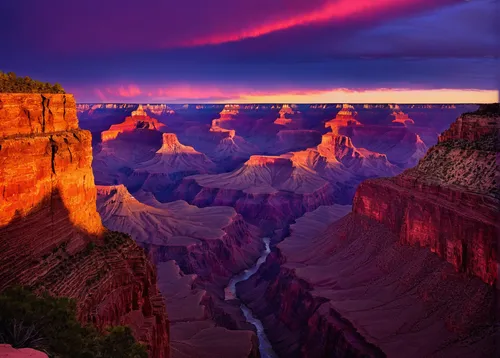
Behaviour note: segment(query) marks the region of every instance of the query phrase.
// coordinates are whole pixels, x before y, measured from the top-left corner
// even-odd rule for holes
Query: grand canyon
[[[493,356],[497,349],[498,212],[499,196],[496,173],[500,117],[498,105],[279,105],[220,105],[76,104],[72,94],[0,94],[2,222],[0,232],[1,288],[21,285],[76,300],[78,319],[104,329],[109,323],[129,326],[136,340],[144,344],[151,357],[217,357],[436,356],[448,357]]]
[[[0,298],[0,358],[500,358],[500,191],[499,186],[500,138],[498,0],[193,0],[177,1],[155,0],[0,1]]]

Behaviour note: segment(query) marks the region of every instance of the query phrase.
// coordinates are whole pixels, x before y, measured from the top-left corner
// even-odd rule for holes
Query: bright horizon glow
[[[108,87],[104,89],[95,89],[93,93],[97,94],[98,101],[81,101],[77,98],[80,103],[163,103],[178,104],[225,104],[229,103],[242,104],[281,103],[306,104],[342,103],[361,104],[380,104],[395,103],[428,104],[495,103],[499,101],[499,92],[495,90],[465,89],[390,89],[386,88],[376,89],[356,89],[340,88],[325,90],[287,90],[275,92],[259,91],[253,91],[247,88],[207,86],[195,86],[175,85],[165,88],[130,85],[128,86]]]
[[[476,90],[472,89],[466,90],[445,89],[425,90],[397,89],[386,89],[359,91],[354,91],[338,89],[337,90],[321,91],[313,93],[302,93],[296,94],[292,93],[265,95],[243,95],[239,98],[227,101],[221,101],[216,103],[240,103],[244,104],[253,103],[309,103],[313,104],[318,103],[324,103],[381,104],[391,103],[414,104],[449,104],[472,103],[495,103],[499,101],[499,92],[494,90]]]
[[[256,95],[244,95],[234,100],[217,102],[218,103],[270,103],[342,103],[363,104],[368,103],[379,104],[392,103],[431,104],[435,103],[442,104],[479,103],[497,103],[499,94],[498,91],[486,90],[464,90],[446,89],[424,90],[396,89],[381,89],[377,90],[358,91],[340,90],[323,91],[307,94],[293,94],[293,93],[262,96]]]

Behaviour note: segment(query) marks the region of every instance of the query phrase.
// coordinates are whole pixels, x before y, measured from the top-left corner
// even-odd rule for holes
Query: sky
[[[498,20],[500,9],[497,0],[181,0],[0,0],[0,70],[51,82],[58,82],[81,103],[107,102],[152,103],[377,103],[462,103],[497,102],[500,83],[498,58],[500,50]]]

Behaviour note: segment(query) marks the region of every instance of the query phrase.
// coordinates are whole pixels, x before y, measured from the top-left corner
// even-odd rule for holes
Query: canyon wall
[[[0,94],[0,290],[13,285],[24,285],[39,290],[46,290],[55,295],[66,296],[76,299],[79,319],[83,322],[90,322],[100,328],[110,325],[123,324],[130,325],[137,339],[147,344],[152,357],[169,357],[168,324],[164,303],[156,284],[156,271],[141,249],[126,235],[109,231],[103,227],[96,209],[96,190],[91,166],[92,162],[91,134],[78,127],[75,102],[72,95]]]
[[[364,216],[352,213],[339,219],[347,211],[335,206],[320,208],[299,218],[291,227],[289,235],[280,243],[255,275],[248,280],[237,285],[237,293],[242,300],[263,323],[274,349],[280,356],[294,358],[347,357],[493,357],[499,348],[496,339],[498,333],[494,288],[478,279],[457,275],[452,265],[425,248],[400,244],[398,237],[382,224]]]
[[[399,236],[402,243],[427,247],[452,264],[458,270],[477,276],[487,283],[493,284],[497,278],[497,236],[499,232],[499,195],[496,176],[500,114],[492,115],[465,114],[461,117],[446,131],[440,136],[438,144],[429,150],[416,167],[390,179],[377,179],[365,181],[359,187],[354,200],[353,211],[374,219],[384,224]]]

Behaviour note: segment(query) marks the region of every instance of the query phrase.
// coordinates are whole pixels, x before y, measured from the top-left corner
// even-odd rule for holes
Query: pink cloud
[[[284,30],[299,26],[330,22],[360,18],[372,17],[381,14],[387,14],[391,11],[396,11],[417,6],[429,6],[433,4],[428,0],[335,0],[331,1],[325,1],[321,6],[312,8],[308,11],[291,16],[287,16],[262,23],[254,23],[246,27],[237,28],[230,32],[227,31],[211,34],[186,41],[183,45],[189,46],[219,44],[229,42],[239,41],[244,39],[257,37],[278,31]],[[433,3],[448,2],[438,0]]]
[[[139,96],[142,92],[138,86],[134,85],[129,85],[125,87],[123,86],[122,86],[117,89],[118,95],[121,97],[130,98]]]
[[[54,0],[50,9],[46,8],[41,1],[27,0],[32,2],[29,7],[31,17],[25,21],[36,35],[29,40],[38,44],[40,38],[51,40],[43,42],[43,49],[52,46],[64,51],[91,51],[97,49],[104,51],[115,49],[152,49],[217,44],[258,37],[275,32],[302,26],[325,24],[358,24],[364,26],[371,21],[385,21],[402,15],[435,8],[452,3],[457,3],[462,0],[263,0],[193,0],[182,2],[178,1],[150,0],[140,5],[140,16],[137,11],[139,5],[135,2],[125,2],[121,0],[107,0],[104,5],[102,0],[88,0],[81,4],[77,12],[74,11],[74,3],[63,0]],[[62,14],[67,18],[64,25],[41,27],[37,24],[38,18],[44,18],[47,23],[57,23]],[[88,20],[92,21],[92,27],[88,26]]]
[[[96,97],[100,99],[99,100],[103,102],[107,102],[108,100],[106,96],[104,94],[102,90],[98,89],[94,89],[94,93],[98,96]]]

